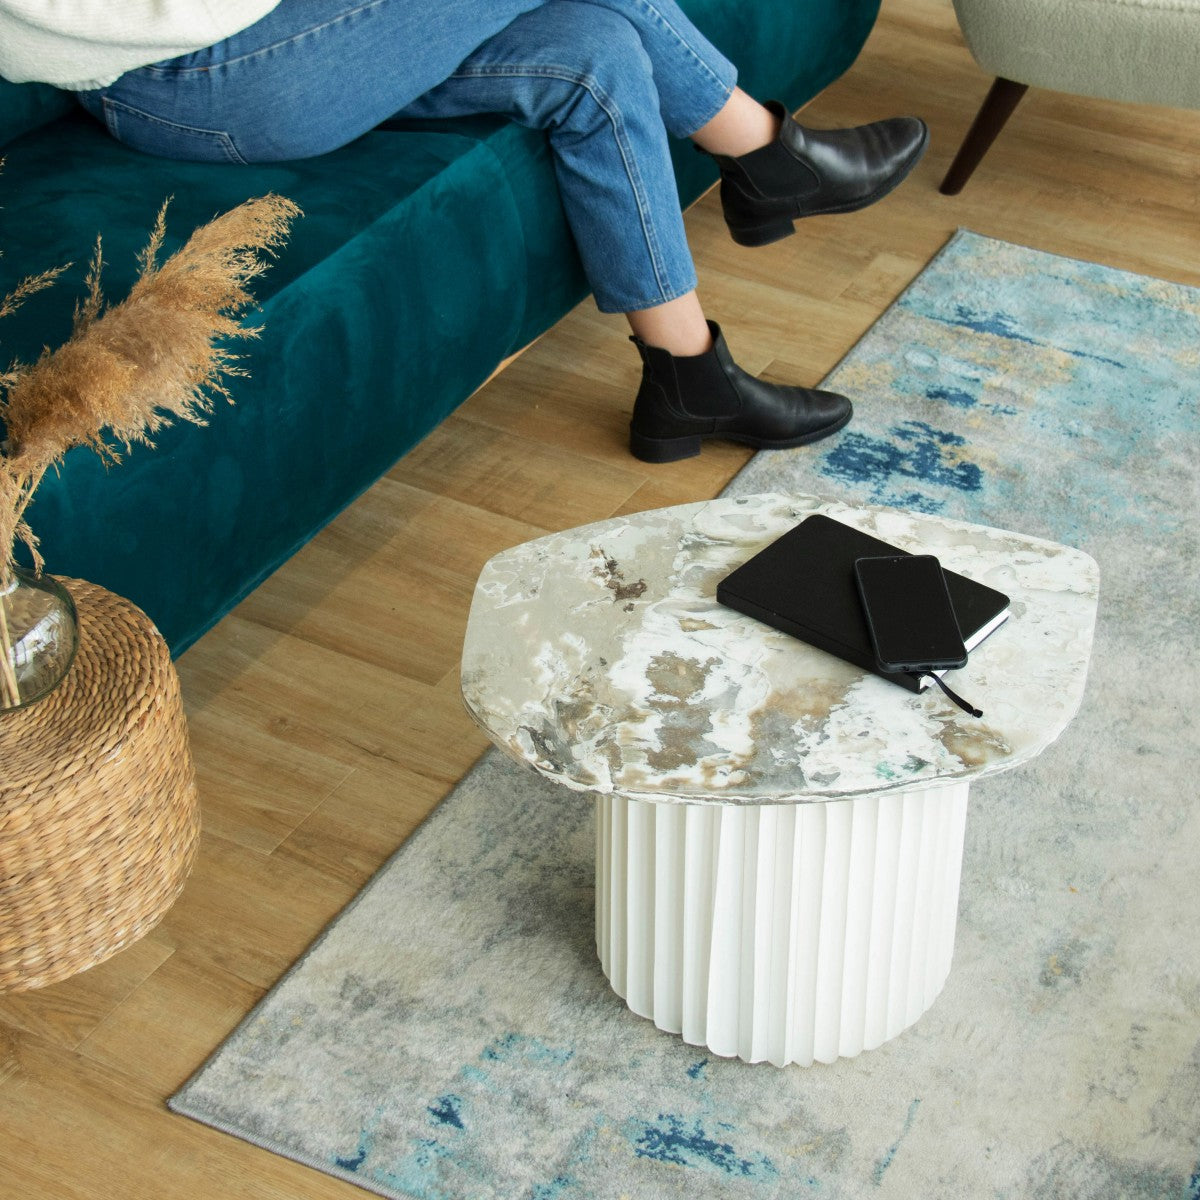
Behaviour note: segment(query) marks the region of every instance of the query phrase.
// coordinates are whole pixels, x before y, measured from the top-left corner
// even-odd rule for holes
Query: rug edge
[[[845,352],[823,378],[818,386],[823,388],[838,373],[880,323],[893,313],[920,282],[923,276],[952,251],[961,242],[976,239],[988,241],[1001,241],[960,226],[947,238],[941,246],[907,283],[895,297]],[[736,481],[736,476],[722,491],[727,491]]]
[[[172,1113],[199,1123],[297,1164],[337,1178],[389,1200],[414,1200],[411,1193],[399,1192],[336,1165],[296,1151],[270,1138],[252,1134],[212,1116],[207,1116],[183,1103],[180,1098],[184,1089],[166,1100],[166,1106]],[[256,1005],[252,1013],[267,999],[265,995]],[[203,1072],[207,1064],[194,1073],[193,1078]],[[223,1042],[214,1055],[225,1046]],[[369,882],[363,890],[370,886]]]

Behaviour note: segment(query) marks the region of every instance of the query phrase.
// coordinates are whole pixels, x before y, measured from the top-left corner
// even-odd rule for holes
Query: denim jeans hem
[[[718,115],[728,103],[736,86],[736,75],[734,83],[725,90],[719,101],[709,114],[692,128],[677,135],[680,137],[689,139]]]
[[[602,297],[596,293],[593,298],[599,311],[610,314],[622,314],[652,309],[689,294],[696,290],[697,283],[694,275],[690,285],[666,291],[651,299],[632,299],[628,302],[608,296]]]

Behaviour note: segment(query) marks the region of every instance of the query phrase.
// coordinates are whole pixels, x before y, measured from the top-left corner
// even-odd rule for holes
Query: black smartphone
[[[855,563],[855,577],[879,671],[891,673],[940,671],[963,667],[967,661],[967,654],[939,560],[933,555],[904,555],[858,558]]]

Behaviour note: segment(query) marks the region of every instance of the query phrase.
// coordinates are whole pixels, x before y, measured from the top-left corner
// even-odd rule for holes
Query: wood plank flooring
[[[714,496],[747,459],[747,450],[716,444],[689,462],[649,468],[628,456],[625,431],[639,370],[620,318],[602,316],[588,301],[493,380],[179,661],[203,797],[204,831],[200,860],[178,905],[149,937],[91,972],[37,993],[0,997],[0,1196],[3,1200],[321,1198],[360,1196],[359,1190],[166,1112],[165,1101],[477,759],[486,746],[458,700],[458,654],[475,576],[492,553],[542,533],[624,512]],[[796,237],[767,250],[743,250],[729,241],[712,194],[687,216],[705,302],[743,366],[772,378],[814,383],[829,371],[957,228],[1200,286],[1200,115],[1031,92],[960,197],[944,198],[935,190],[989,84],[962,45],[949,0],[886,0],[881,19],[858,63],[807,110],[810,123],[839,126],[907,110],[927,117],[934,137],[925,162],[897,194],[862,214],[805,221]]]

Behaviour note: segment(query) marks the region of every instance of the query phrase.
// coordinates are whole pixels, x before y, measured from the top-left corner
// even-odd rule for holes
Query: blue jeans
[[[599,309],[612,312],[643,310],[683,295],[696,285],[669,155],[667,133],[688,137],[722,109],[736,82],[736,69],[713,48],[671,0],[512,0],[515,9],[536,3],[476,47],[448,76],[414,99],[411,73],[397,65],[429,57],[413,50],[430,44],[415,36],[412,0],[286,0],[262,21],[212,48],[127,73],[106,89],[80,94],[80,101],[122,142],[149,153],[195,161],[260,162],[313,156],[346,144],[389,117],[437,118],[495,112],[548,134],[565,209]]]

